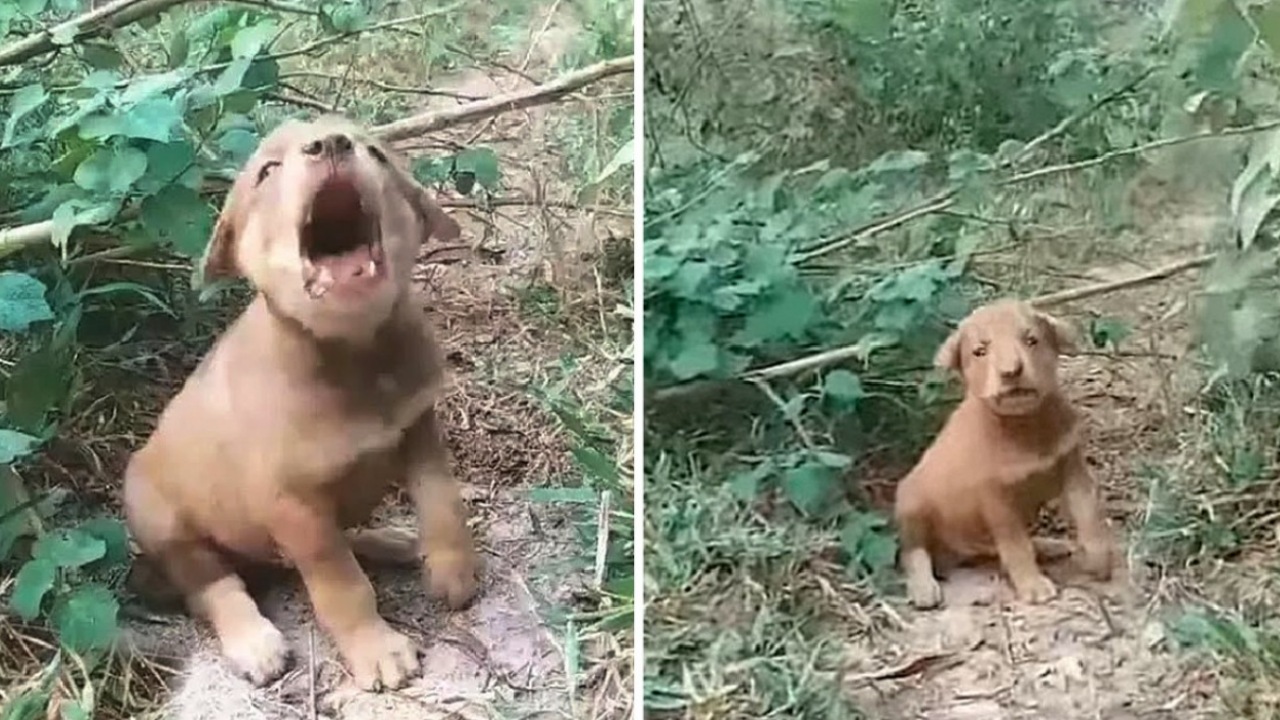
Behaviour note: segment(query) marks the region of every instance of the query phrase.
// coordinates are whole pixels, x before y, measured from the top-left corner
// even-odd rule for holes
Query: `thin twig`
[[[757,375],[749,379],[775,404],[794,428],[806,447],[812,449],[816,448],[815,442],[798,417],[793,413],[788,412],[785,401],[774,391],[764,376]]]
[[[1257,133],[1280,128],[1280,119],[1251,125],[1202,132],[1158,140],[1130,147],[1117,149],[1086,160],[1048,166],[1016,174],[999,181],[999,186],[1009,186],[1060,174],[1092,168],[1121,158],[1206,139]],[[801,251],[794,256],[796,262],[803,263],[818,257],[862,242],[873,236],[901,226],[921,217],[948,210],[956,203],[957,191],[949,190],[938,194],[916,205],[828,239],[820,241],[813,246]]]
[[[1146,70],[1113,91],[1105,95],[1079,111],[1068,116],[1048,131],[1034,138],[1020,149],[1006,165],[1011,167],[1016,165],[1028,157],[1038,148],[1053,139],[1065,133],[1071,128],[1103,107],[1131,91],[1154,72],[1155,67]]]
[[[444,110],[429,112],[374,128],[373,133],[387,140],[393,141],[440,130],[503,112],[518,110],[555,101],[571,93],[611,76],[632,72],[634,65],[634,56],[627,56],[601,62],[562,76],[548,83],[492,97],[485,100]]]
[[[470,102],[485,99],[485,96],[478,96],[427,87],[419,87],[394,85],[370,78],[358,77],[352,77],[351,80],[369,85],[385,92],[447,97]],[[297,77],[310,77],[326,79],[332,81],[342,81],[341,77],[328,73],[307,70],[285,73],[280,75],[281,80]]]
[[[1139,286],[1168,278],[1186,271],[1209,265],[1217,256],[1215,252],[1169,263],[1150,271],[1119,280],[1111,281],[1050,293],[1033,298],[1028,302],[1039,307],[1045,307],[1062,304]]]

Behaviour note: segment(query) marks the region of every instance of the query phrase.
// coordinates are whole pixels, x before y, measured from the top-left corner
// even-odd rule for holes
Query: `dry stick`
[[[374,128],[373,132],[389,142],[440,130],[444,128],[486,117],[501,112],[518,110],[555,101],[570,93],[611,76],[631,72],[634,66],[634,55],[601,62],[563,76],[545,84],[495,96],[481,101],[444,110],[426,113]]]
[[[412,136],[441,130],[495,114],[553,102],[572,92],[605,78],[633,70],[634,56],[605,61],[565,75],[546,84],[441,111],[428,112],[385,125],[371,128],[371,133],[390,141],[405,139]],[[0,258],[30,244],[50,240],[53,230],[52,219],[27,225],[0,230]],[[508,200],[498,204],[518,204]]]
[[[1128,278],[1045,294],[1029,300],[1030,304],[1039,307],[1046,307],[1075,301],[1143,285],[1168,278],[1186,271],[1209,265],[1217,256],[1216,252],[1176,261]]]
[[[55,50],[59,46],[54,37],[70,33],[76,39],[98,34],[108,27],[118,27],[130,24],[144,18],[159,14],[170,7],[188,2],[190,0],[115,0],[98,8],[74,17],[51,28],[31,35],[0,49],[0,66],[14,65]]]

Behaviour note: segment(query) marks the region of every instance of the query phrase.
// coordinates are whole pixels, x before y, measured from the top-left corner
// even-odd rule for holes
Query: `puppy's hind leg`
[[[407,434],[408,461],[406,472],[406,481],[417,510],[426,584],[430,595],[445,601],[450,608],[459,609],[468,604],[477,592],[480,563],[467,522],[467,511],[457,483],[449,468],[450,458],[434,410],[428,410]]]
[[[290,656],[284,636],[259,610],[242,581],[219,552],[187,527],[178,514],[142,477],[126,478],[125,491],[125,509],[130,529],[149,562],[155,562],[184,599],[191,612],[209,622],[218,638],[224,655],[235,671],[256,685],[262,686],[281,676],[288,667]]]

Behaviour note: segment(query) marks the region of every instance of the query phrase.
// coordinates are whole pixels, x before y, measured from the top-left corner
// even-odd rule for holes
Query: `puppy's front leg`
[[[1026,602],[1039,603],[1052,599],[1058,593],[1055,585],[1039,568],[1031,535],[1010,499],[994,493],[983,499],[982,512],[992,536],[1002,565],[1020,599]]]
[[[332,509],[319,499],[303,499],[285,496],[275,506],[273,535],[281,550],[292,560],[306,587],[318,620],[334,639],[358,686],[365,690],[397,689],[420,671],[416,647],[407,637],[391,628],[378,613],[374,588],[359,566],[344,533],[334,522]]]
[[[467,525],[467,511],[461,497],[458,484],[450,470],[450,457],[434,410],[428,410],[410,430],[406,438],[407,457],[406,482],[416,507],[426,586],[431,596],[443,600],[453,609],[463,608],[476,595],[480,565],[471,533]]]
[[[1082,552],[1081,565],[1088,573],[1101,580],[1109,579],[1112,571],[1112,541],[1106,519],[1102,509],[1097,487],[1084,459],[1082,450],[1076,448],[1066,460],[1064,483],[1064,507],[1074,526]]]

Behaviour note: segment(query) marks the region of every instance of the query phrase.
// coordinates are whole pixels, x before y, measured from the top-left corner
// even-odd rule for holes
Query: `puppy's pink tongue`
[[[327,256],[313,260],[313,270],[305,282],[305,289],[314,298],[320,298],[335,286],[355,285],[375,279],[377,272],[370,246],[363,245],[344,254]]]

